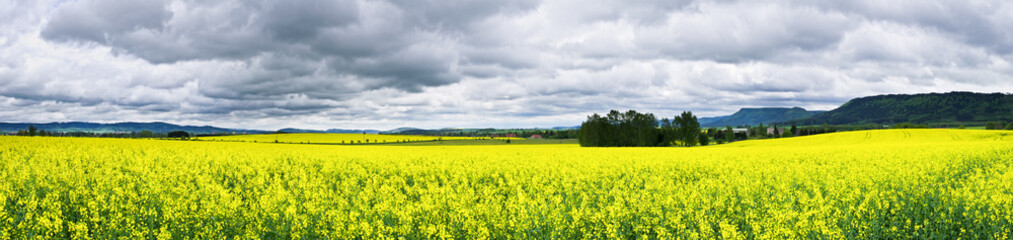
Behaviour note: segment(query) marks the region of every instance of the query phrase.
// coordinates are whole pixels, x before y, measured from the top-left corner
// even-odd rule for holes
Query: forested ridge
[[[900,94],[882,95],[858,98],[849,101],[836,109],[809,117],[787,122],[799,125],[816,125],[821,124],[844,125],[857,125],[870,123],[881,124],[911,123],[930,124],[957,124],[982,125],[987,122],[996,121],[1008,122],[1013,121],[1013,95],[1002,93],[991,93],[952,92],[948,93]]]

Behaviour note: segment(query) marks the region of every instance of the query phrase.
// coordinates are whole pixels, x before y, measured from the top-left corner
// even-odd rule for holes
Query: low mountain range
[[[245,133],[249,134],[262,133],[269,133],[269,131],[241,129],[236,129],[222,128],[210,126],[193,126],[179,125],[161,122],[131,122],[109,123],[73,122],[54,122],[50,123],[0,123],[0,131],[7,132],[15,132],[19,130],[28,129],[30,125],[42,130],[54,132],[80,132],[103,133],[120,133],[139,132],[147,130],[157,133],[166,133],[172,131],[185,131],[194,134],[238,134]]]
[[[966,125],[983,125],[987,122],[1013,122],[1013,95],[1002,93],[949,92],[945,93],[901,94],[879,95],[852,99],[839,107],[829,111],[809,111],[798,107],[792,108],[744,108],[732,115],[699,119],[702,127],[716,127],[767,124],[777,123],[785,125],[792,124],[801,126],[826,124],[835,125],[862,125],[866,124],[889,125],[900,123],[912,123],[940,127]]]

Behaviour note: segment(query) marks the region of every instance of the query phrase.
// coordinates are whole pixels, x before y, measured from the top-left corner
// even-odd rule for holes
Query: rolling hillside
[[[942,93],[880,95],[853,99],[836,109],[806,118],[788,122],[803,125],[829,124],[840,125],[844,124],[853,125],[872,123],[879,124],[890,124],[907,122],[928,124],[935,123],[981,123],[991,121],[1013,121],[1013,95],[1000,93],[993,93],[952,92]]]

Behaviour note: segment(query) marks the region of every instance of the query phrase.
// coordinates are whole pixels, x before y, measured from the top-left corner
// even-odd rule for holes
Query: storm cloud
[[[155,121],[261,129],[300,128],[491,127],[544,127],[577,125],[587,114],[617,109],[637,109],[668,117],[687,109],[704,116],[729,114],[742,107],[800,107],[828,110],[852,98],[875,94],[960,91],[1009,92],[1013,89],[1013,4],[1002,1],[724,1],[541,1],[411,1],[391,0],[267,1],[115,0],[39,1],[7,0],[0,3],[0,121],[14,122],[79,121]]]

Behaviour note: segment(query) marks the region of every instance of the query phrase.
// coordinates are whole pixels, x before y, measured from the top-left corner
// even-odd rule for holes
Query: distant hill
[[[701,124],[703,126],[710,126],[709,124],[719,121],[727,118],[731,116],[729,115],[725,116],[709,117],[699,117],[698,120]]]
[[[717,127],[750,125],[755,126],[761,123],[765,124],[783,122],[796,119],[806,118],[826,111],[811,111],[798,107],[792,108],[743,108],[731,115],[727,116],[704,118],[699,119],[702,127]]]
[[[383,134],[404,134],[404,132],[408,132],[420,130],[424,130],[423,129],[408,127],[400,127],[402,128],[398,128],[380,132]]]
[[[361,129],[330,129],[321,131],[321,130],[300,129],[292,128],[286,128],[278,130],[278,132],[289,133],[362,133],[364,132],[370,134],[375,134],[380,132],[379,130],[375,130],[367,129],[363,130]]]
[[[147,123],[137,122],[107,123],[73,122],[55,122],[51,123],[0,123],[0,131],[8,132],[12,132],[25,129],[32,125],[41,130],[60,132],[81,132],[104,133],[131,132],[138,132],[146,130],[158,133],[166,133],[172,131],[184,131],[196,134],[245,133],[267,133],[268,131],[220,128],[209,126],[185,126],[172,124],[161,122],[151,122]]]
[[[841,125],[845,124],[852,125],[873,123],[878,124],[891,124],[908,122],[921,124],[942,123],[981,123],[991,121],[1001,121],[1008,122],[1013,121],[1013,95],[1000,93],[993,93],[951,92],[947,93],[906,94],[881,95],[852,99],[836,109],[807,118],[791,121],[800,125],[811,125],[826,124]]]

